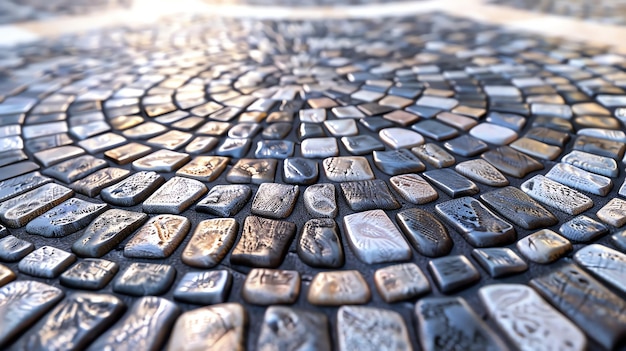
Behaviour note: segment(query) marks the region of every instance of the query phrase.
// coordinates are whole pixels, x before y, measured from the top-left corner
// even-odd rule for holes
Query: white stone
[[[425,140],[424,140],[423,136],[416,132],[409,130],[401,128],[388,128],[382,129],[379,133],[380,139],[388,146],[393,149],[410,148],[424,144]]]
[[[508,128],[494,124],[488,123],[481,123],[471,129],[469,133],[473,136],[479,139],[492,144],[499,145],[504,145],[508,144],[517,139],[518,135],[516,132]]]

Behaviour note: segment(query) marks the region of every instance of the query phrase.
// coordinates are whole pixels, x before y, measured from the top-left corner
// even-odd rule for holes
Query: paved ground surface
[[[0,26],[2,45],[17,45],[0,53],[0,314],[0,347],[12,350],[85,349],[298,349],[477,349],[624,349],[626,264],[624,164],[626,103],[622,26],[474,1],[414,1],[343,6],[260,6],[192,1],[162,2],[134,0],[129,8],[113,6],[79,15],[67,13]]]

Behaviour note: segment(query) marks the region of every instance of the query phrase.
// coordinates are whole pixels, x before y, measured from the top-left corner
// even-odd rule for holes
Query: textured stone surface
[[[64,300],[48,314],[40,328],[26,339],[24,346],[31,350],[48,350],[55,349],[78,350],[84,349],[96,336],[103,332],[123,313],[125,306],[120,299],[112,295],[88,293],[74,293]]]
[[[153,193],[143,202],[142,209],[148,213],[166,213],[179,214],[192,205],[197,200],[207,192],[207,188],[204,184],[197,180],[180,177],[173,177]]]
[[[34,218],[40,215],[55,206],[70,198],[73,194],[72,190],[63,186],[52,183],[47,184],[18,196],[5,201],[0,204],[0,220],[6,225],[12,228],[15,228],[23,226]]]
[[[299,187],[290,185],[275,183],[262,183],[259,187],[252,202],[251,213],[261,216],[278,219],[287,218],[292,212],[299,195]]]
[[[124,294],[136,296],[156,295],[160,295],[166,292],[170,287],[174,281],[176,274],[176,269],[170,265],[147,263],[131,263],[126,269],[117,276],[113,283],[113,291]]]
[[[223,350],[243,350],[245,342],[245,327],[247,319],[246,313],[244,309],[240,304],[234,303],[226,303],[217,305],[199,308],[185,312],[177,319],[167,346],[166,350],[170,351],[179,350],[210,350],[214,351]]]
[[[312,219],[306,222],[298,239],[297,250],[298,255],[303,262],[314,267],[339,268],[344,264],[344,255],[337,226],[334,220],[322,218],[320,219]]]
[[[413,263],[406,263],[386,267],[377,270],[374,274],[374,282],[379,293],[386,302],[391,303],[414,298],[428,293],[431,289],[428,280],[425,275],[417,265]]]
[[[88,258],[80,261],[62,274],[60,277],[60,283],[71,288],[90,290],[97,290],[101,289],[109,283],[117,273],[119,269],[119,265],[116,263],[108,260]]]
[[[180,312],[178,307],[169,300],[157,297],[149,296],[138,299],[120,321],[119,321],[96,340],[89,348],[90,351],[113,349],[123,351],[143,350],[150,351],[160,350],[167,338],[168,333]]]
[[[75,198],[72,198],[51,209],[34,219],[26,225],[26,231],[31,234],[35,234],[47,237],[62,237],[75,232],[86,226],[96,217],[103,213],[108,209],[108,205],[104,204],[94,203]]]
[[[56,278],[76,260],[76,256],[72,254],[51,246],[43,246],[31,252],[20,261],[18,267],[20,272],[36,277],[43,278]]]
[[[452,250],[453,243],[445,226],[435,217],[430,213],[424,210],[416,208],[411,208],[399,212],[396,216],[397,222],[408,240],[417,251],[422,255],[429,257],[439,257],[447,254]]]
[[[415,307],[415,311],[417,318],[417,330],[421,347],[425,350],[436,350],[452,348],[498,351],[509,350],[502,341],[482,319],[477,315],[463,298],[455,297],[442,297],[438,298],[425,298],[418,301]]]
[[[356,349],[363,350],[406,350],[411,349],[408,331],[402,317],[399,313],[379,308],[356,306],[342,306],[337,313],[337,324],[338,346],[338,350],[352,350]]]
[[[621,291],[626,293],[626,255],[620,252],[599,244],[592,244],[577,251],[574,256],[574,259],[577,264],[601,280]]]
[[[537,175],[522,184],[520,188],[532,198],[548,206],[553,207],[561,211],[571,215],[577,215],[593,206],[593,200],[587,196],[573,189],[549,179],[541,175]]]
[[[517,243],[517,247],[522,254],[528,259],[537,263],[545,264],[550,263],[558,259],[568,252],[572,250],[572,245],[568,240],[548,229],[544,229],[520,239]]]
[[[5,346],[20,333],[28,328],[48,311],[63,298],[64,292],[60,289],[40,282],[28,280],[18,280],[10,283],[0,288],[0,320],[3,326],[0,330],[0,346]]]
[[[295,234],[296,226],[293,222],[281,221],[253,216],[247,216],[244,222],[242,234],[230,257],[231,263],[245,266],[273,268],[279,266],[283,260],[287,250]]]
[[[188,232],[191,226],[190,220],[182,216],[164,214],[153,217],[138,230],[134,235],[126,244],[124,248],[124,256],[131,258],[165,258],[171,255],[180,244]]]
[[[572,264],[567,264],[556,269],[551,272],[530,281],[530,285],[539,292],[545,300],[549,302],[561,312],[580,327],[590,338],[595,340],[605,348],[610,349],[623,342],[626,328],[626,316],[623,312],[626,308],[626,302],[610,291],[589,275]]]
[[[508,248],[485,248],[483,249],[476,249],[472,250],[472,255],[477,262],[489,273],[491,277],[496,278],[523,272],[527,270],[528,266],[525,261],[518,256],[514,251]]]
[[[438,188],[451,197],[454,198],[476,194],[479,190],[478,186],[470,180],[457,173],[451,169],[441,169],[437,170],[432,170],[423,173],[423,176],[436,186]]]
[[[389,180],[391,187],[407,201],[417,205],[435,201],[439,196],[436,190],[420,176],[416,174],[405,174],[392,177]]]
[[[189,272],[184,275],[176,287],[173,294],[175,299],[184,302],[193,304],[206,305],[222,303],[227,299],[232,282],[232,276],[230,272],[226,270],[213,270],[202,272]]]
[[[103,189],[100,194],[101,198],[105,201],[111,204],[121,206],[133,206],[142,202],[160,186],[165,182],[164,178],[155,172],[150,172],[142,171],[133,174],[120,182]]]
[[[337,271],[319,272],[313,279],[310,285],[307,297],[308,302],[315,305],[330,306],[338,306],[346,304],[363,304],[368,302],[371,297],[370,289],[360,272],[353,270],[345,270],[343,271]]]
[[[229,218],[217,218],[202,221],[197,225],[191,238],[182,252],[181,258],[184,263],[190,266],[200,268],[210,268],[219,264],[233,245],[237,236],[238,228],[238,224],[235,219]]]
[[[331,348],[331,342],[328,330],[328,322],[327,318],[324,314],[317,312],[287,307],[277,306],[271,306],[266,309],[259,337],[256,345],[257,349],[266,351],[281,350],[294,350],[298,349],[307,350],[327,350]]]
[[[299,272],[288,270],[266,269],[252,269],[248,274],[243,286],[242,292],[242,296],[248,303],[260,305],[293,304],[297,299],[299,295],[301,278]]]
[[[497,216],[478,201],[470,197],[463,197],[458,199],[446,201],[436,205],[437,213],[452,226],[474,247],[484,247],[509,244],[515,240],[516,234],[515,230],[512,225],[503,220]]]
[[[354,211],[362,211],[379,209],[388,210],[398,209],[402,206],[399,204],[391,193],[387,185],[383,180],[376,179],[374,180],[370,180],[351,182],[344,182],[340,183],[340,186],[345,199],[349,207]]]
[[[347,241],[356,256],[363,262],[368,264],[401,261],[407,260],[411,258],[411,250],[405,239],[384,211],[380,210],[372,210],[364,212],[352,214],[344,217],[344,228]]]
[[[211,188],[206,197],[199,201],[195,207],[196,211],[209,213],[218,216],[229,217],[234,215],[240,211],[251,196],[252,192],[249,186],[243,185],[218,185]]]
[[[549,172],[545,175],[547,178],[581,191],[602,196],[606,196],[613,186],[613,183],[610,178],[589,172],[565,163],[559,163],[552,167]]]
[[[305,207],[310,214],[315,217],[328,217],[333,218],[337,215],[338,209],[336,201],[335,188],[334,184],[325,184],[320,183],[307,187],[303,195],[303,200]]]
[[[117,209],[112,209],[107,211],[95,219],[84,231],[81,237],[76,240],[72,246],[72,251],[80,256],[87,257],[101,257],[121,243],[124,239],[134,231],[146,221],[148,217],[147,214]]]
[[[554,225],[559,222],[556,217],[550,212],[522,191],[512,186],[509,186],[504,188],[486,193],[481,195],[481,199],[490,207],[510,221],[517,225],[530,230]]]
[[[490,316],[515,346],[521,350],[585,350],[587,346],[586,337],[580,329],[546,302],[530,287],[520,284],[494,284],[479,289],[479,296]],[[527,325],[532,325],[532,328],[518,328],[521,321]]]

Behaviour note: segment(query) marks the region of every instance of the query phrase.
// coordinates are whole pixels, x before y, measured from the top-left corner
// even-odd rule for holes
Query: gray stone
[[[76,259],[75,255],[50,246],[43,246],[31,252],[20,261],[18,265],[18,268],[20,272],[36,277],[43,278],[55,278],[58,276],[72,264]]]
[[[341,267],[344,263],[344,255],[337,226],[334,220],[330,219],[311,219],[305,223],[298,241],[297,252],[301,260],[305,263],[314,267],[337,268]]]
[[[30,234],[35,234],[51,238],[63,237],[75,232],[85,227],[96,217],[103,213],[108,209],[108,205],[88,202],[77,198],[72,198],[51,209],[34,219],[26,225],[26,231]]]
[[[551,180],[541,175],[537,175],[522,184],[520,188],[532,198],[546,205],[557,209],[571,215],[577,215],[594,206],[591,198],[571,188]]]
[[[296,231],[296,225],[291,222],[281,221],[252,216],[248,216],[245,220],[241,237],[231,254],[230,259],[233,264],[250,266],[255,267],[274,268],[279,266],[282,262],[285,256]]]
[[[346,182],[340,183],[343,195],[350,208],[354,211],[362,211],[378,209],[391,210],[400,208],[401,206],[392,195],[384,181],[379,179],[370,180],[351,182]]]
[[[602,196],[606,196],[613,186],[612,180],[610,178],[595,174],[576,167],[566,163],[557,163],[545,176],[548,178],[564,185],[566,185],[578,190],[585,192]]]
[[[490,316],[513,344],[520,350],[563,350],[580,351],[588,349],[585,334],[575,325],[544,300],[530,287],[520,284],[494,284],[483,287],[479,290],[479,296]],[[531,328],[518,328],[520,321],[534,326]]]
[[[195,207],[196,211],[203,212],[225,217],[231,217],[240,211],[248,201],[251,196],[252,192],[249,186],[243,185],[218,185],[211,188],[211,189],[206,197],[199,202]]]
[[[221,303],[227,300],[232,280],[232,276],[230,272],[226,270],[211,270],[213,271],[195,272],[189,272],[184,275],[174,291],[173,296],[177,300],[193,304],[208,305]]]
[[[428,171],[423,173],[423,176],[441,190],[451,197],[454,198],[471,195],[478,193],[479,189],[475,183],[452,170],[453,169],[439,169]]]
[[[460,297],[438,297],[436,298],[425,298],[418,301],[415,307],[415,311],[417,318],[418,339],[423,350],[429,351],[447,349],[494,351],[505,351],[509,349],[479,316],[475,313],[464,299]]]
[[[60,277],[61,284],[68,287],[77,289],[94,290],[99,290],[105,287],[113,278],[117,273],[119,269],[119,265],[116,263],[111,261],[100,259],[88,258],[80,261],[62,274]]]
[[[258,190],[252,202],[251,213],[257,215],[277,219],[287,218],[292,212],[299,195],[299,187],[296,185],[290,185],[275,183],[264,183],[259,185]]]
[[[296,271],[286,270],[264,269],[255,268],[250,271],[247,276],[242,289],[242,296],[245,301],[252,304],[260,305],[293,304],[298,298],[300,291],[300,274]]]
[[[245,327],[247,323],[246,313],[242,305],[235,303],[225,303],[196,309],[183,313],[177,320],[172,331],[166,350],[169,351],[190,351],[194,350],[217,351],[224,350],[243,351],[245,348]]]
[[[311,282],[307,297],[308,302],[314,305],[327,306],[340,306],[346,304],[366,304],[371,298],[371,292],[366,282],[360,272],[355,270],[346,270],[342,271],[325,271],[317,273]]]
[[[327,178],[332,181],[337,182],[358,181],[375,179],[375,177],[369,164],[368,160],[364,157],[354,156],[356,157],[331,157],[323,160],[323,167]]]
[[[411,250],[406,240],[387,215],[383,210],[373,210],[344,216],[344,225],[346,238],[349,244],[357,258],[367,264],[382,263],[407,260],[411,258]]]
[[[384,173],[390,175],[395,175],[407,173],[424,171],[425,167],[424,164],[414,155],[409,151],[405,149],[399,149],[401,150],[381,151],[373,151],[372,156],[375,166]]]
[[[518,178],[524,178],[528,173],[539,170],[544,168],[543,164],[507,146],[502,146],[494,150],[491,150],[481,155],[481,157],[503,173]]]
[[[305,207],[310,215],[317,217],[322,217],[333,218],[337,216],[338,209],[336,201],[335,188],[333,184],[323,183],[319,183],[310,186],[304,191],[303,200]]]
[[[180,177],[173,177],[158,189],[144,201],[142,208],[147,213],[164,213],[179,214],[189,207],[203,195],[207,192],[207,188],[204,184],[197,180]]]
[[[414,263],[406,263],[386,267],[378,269],[374,274],[374,281],[377,289],[382,298],[388,303],[396,302],[415,298],[425,294],[431,291],[430,284],[428,280],[420,268]]]
[[[328,322],[327,317],[323,313],[281,306],[271,306],[266,309],[263,322],[258,340],[256,346],[258,350],[268,351],[291,350],[331,350],[331,342],[328,330]]]
[[[180,312],[179,308],[173,303],[166,299],[150,296],[137,299],[128,313],[117,323],[102,335],[90,346],[88,350],[93,351],[105,350],[128,351],[140,350],[153,351],[160,350],[168,336],[177,316]]]
[[[211,268],[218,265],[232,247],[237,236],[238,228],[238,224],[235,219],[229,218],[217,218],[202,221],[197,225],[191,238],[183,251],[181,256],[183,263],[193,267],[202,268]]]
[[[133,206],[139,204],[151,194],[161,185],[165,182],[164,178],[156,172],[150,172],[142,171],[133,174],[127,178],[118,183],[103,189],[100,194],[101,198],[105,201],[112,204],[120,206]]]
[[[129,265],[115,280],[113,284],[113,292],[135,296],[160,295],[168,291],[174,281],[176,274],[175,268],[169,265],[162,264],[140,263],[135,262]]]
[[[603,281],[626,294],[626,255],[620,252],[599,244],[593,244],[582,248],[574,254],[574,260],[577,264],[598,278]]]
[[[400,212],[395,216],[398,224],[413,247],[422,255],[429,257],[439,257],[447,254],[452,250],[453,243],[445,226],[431,214],[424,210],[416,208],[410,208]]]
[[[615,177],[618,175],[619,171],[617,163],[614,159],[584,152],[575,150],[562,157],[561,162],[567,163],[590,172],[591,172],[609,177]]]
[[[27,337],[24,343],[24,347],[30,350],[82,350],[100,334],[104,332],[124,311],[125,305],[120,299],[112,295],[87,293],[73,293],[55,307],[45,318],[42,325],[32,334]]]
[[[405,322],[399,313],[385,309],[379,308],[356,306],[341,306],[337,312],[337,326],[338,350],[342,351],[353,350],[373,351],[384,350],[411,350],[412,348]]]
[[[391,187],[407,201],[414,204],[424,204],[436,200],[439,196],[436,190],[420,176],[415,174],[405,174],[392,177],[389,180]]]
[[[412,148],[423,144],[424,140],[423,136],[414,131],[408,130],[407,129],[394,127],[395,128],[386,128],[379,131],[379,137],[382,142],[386,144],[389,148],[393,149]]]
[[[543,227],[548,227],[558,223],[558,219],[550,212],[530,197],[520,190],[511,186],[492,191],[481,195],[481,199],[490,207],[510,221],[526,229],[537,229]]]
[[[450,256],[437,258],[429,261],[428,268],[432,275],[441,292],[447,294],[464,288],[475,283],[480,280],[480,275],[472,263],[463,255],[454,255]]]
[[[169,257],[180,244],[191,227],[191,222],[185,217],[181,216],[164,214],[153,217],[137,231],[137,232],[128,242],[124,248],[124,256],[131,258],[164,258]]]
[[[573,264],[566,264],[543,276],[531,280],[530,284],[540,295],[581,328],[591,338],[607,349],[611,349],[622,342],[626,333],[626,316],[623,312],[626,308],[626,301],[614,294],[592,277]]]
[[[509,183],[508,179],[503,174],[490,164],[484,160],[480,159],[474,159],[458,163],[455,168],[458,173],[472,180],[489,186],[500,187],[508,185]]]
[[[527,270],[528,266],[525,261],[520,258],[514,251],[508,248],[485,248],[481,249],[472,249],[472,256],[480,265],[483,269],[487,271],[492,278],[499,278],[505,276],[523,272]]]
[[[14,197],[25,193],[53,181],[50,178],[43,176],[38,172],[32,172],[5,180],[0,182],[0,203]]]
[[[525,257],[534,262],[542,264],[550,263],[557,260],[568,252],[572,250],[572,246],[570,242],[556,233],[548,229],[543,229],[520,239],[517,243],[517,248]]]
[[[478,201],[470,197],[465,197],[448,201],[436,205],[437,212],[452,226],[474,247],[484,247],[505,245],[513,242],[516,237],[516,232],[512,225],[503,220],[497,216]]]
[[[0,240],[0,260],[7,262],[15,262],[20,260],[28,254],[34,250],[34,245],[31,243],[22,239],[20,239],[12,235],[8,235]]]
[[[303,185],[312,184],[317,181],[319,174],[318,165],[316,161],[303,158],[287,158],[283,163],[283,179],[286,183]]]
[[[559,228],[559,232],[566,238],[573,241],[582,242],[589,242],[602,235],[607,233],[608,229],[605,225],[586,216],[582,215],[569,220]]]
[[[70,187],[76,191],[82,194],[93,198],[99,194],[102,189],[117,183],[124,179],[130,175],[130,171],[121,168],[109,167],[97,171],[85,177],[70,184]]]
[[[84,231],[81,237],[76,240],[72,246],[72,251],[83,257],[101,257],[113,249],[147,220],[148,216],[146,214],[116,209],[110,209],[92,221]]]
[[[8,345],[15,337],[34,323],[63,298],[64,292],[60,289],[40,282],[27,280],[18,280],[10,283],[0,288],[0,322],[3,326],[0,330],[0,346],[4,347]]]
[[[73,193],[71,189],[53,183],[49,183],[18,196],[5,201],[0,204],[0,220],[9,227],[14,228],[23,226],[36,217],[44,213],[55,206],[72,197]]]

